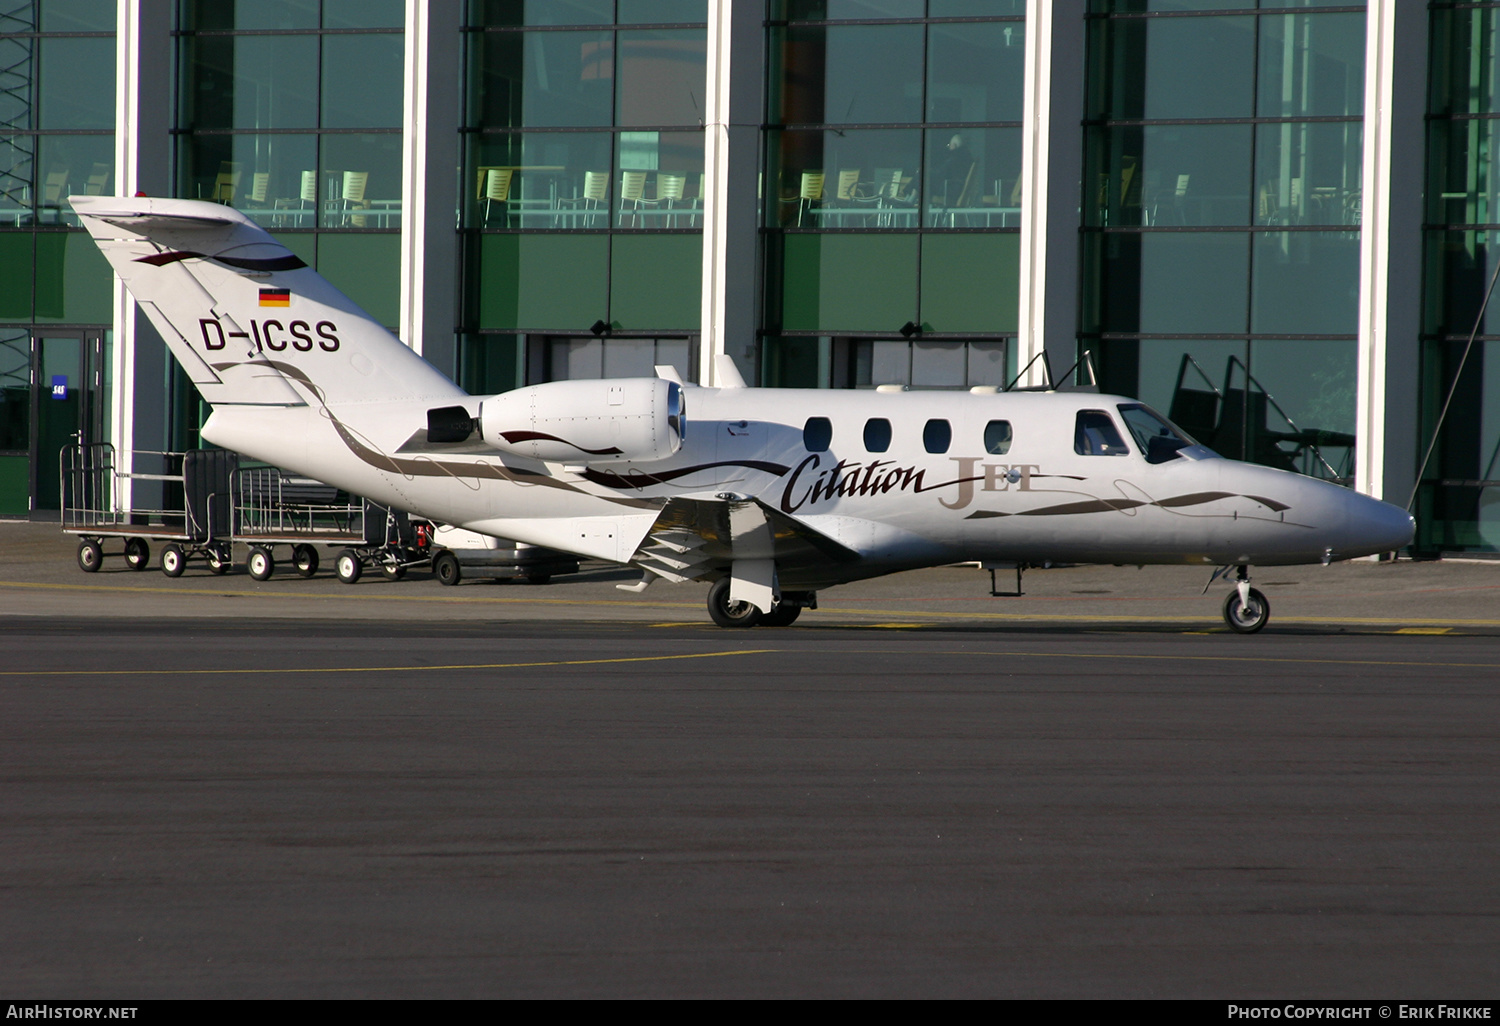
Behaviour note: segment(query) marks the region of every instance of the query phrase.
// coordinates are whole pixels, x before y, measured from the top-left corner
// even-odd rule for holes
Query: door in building
[[[32,512],[60,509],[59,453],[66,445],[95,443],[105,438],[103,393],[104,331],[99,329],[51,329],[32,333],[30,340],[30,393],[28,463],[28,504]]]
[[[0,517],[24,517],[30,512],[32,389],[32,338],[26,329],[0,329]]]

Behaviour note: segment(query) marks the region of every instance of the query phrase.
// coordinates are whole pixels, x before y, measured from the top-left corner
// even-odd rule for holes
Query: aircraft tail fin
[[[267,405],[331,404],[409,399],[448,400],[466,394],[245,215],[229,207],[205,201],[75,195],[68,199],[99,247],[207,401],[212,404]]]

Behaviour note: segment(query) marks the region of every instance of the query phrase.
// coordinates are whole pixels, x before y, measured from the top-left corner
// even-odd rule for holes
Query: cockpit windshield
[[[1181,450],[1190,446],[1197,446],[1196,442],[1150,408],[1140,404],[1119,404],[1118,409],[1139,448],[1150,463],[1159,464],[1178,457]]]

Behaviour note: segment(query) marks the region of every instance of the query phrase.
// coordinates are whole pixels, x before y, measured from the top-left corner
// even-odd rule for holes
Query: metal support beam
[[[459,127],[462,32],[460,3],[408,3],[406,18],[403,103],[403,155],[399,335],[405,343],[450,377],[456,374],[455,326],[457,322],[458,245],[454,215],[459,203],[457,169],[461,162]]]
[[[1083,115],[1085,71],[1085,0],[1027,0],[1023,135],[1019,332],[1016,368],[1023,368],[1044,351],[1058,369],[1071,366],[1077,357],[1079,237],[1082,161],[1080,126]],[[1043,384],[1043,361],[1035,360],[1021,382],[1024,387]]]
[[[761,274],[759,226],[759,162],[764,70],[766,0],[709,0],[705,108],[702,293],[699,380],[703,385],[718,385],[715,356],[726,353],[733,359],[745,381],[754,384],[758,379],[759,282]]]
[[[175,58],[171,33],[174,26],[173,5],[145,0],[119,0],[117,5],[115,111],[115,193],[129,196],[140,192],[160,196],[172,196],[171,71]],[[126,474],[132,472],[133,449],[165,449],[167,349],[116,275],[112,300],[114,340],[111,373],[111,422],[106,429],[117,450],[117,469]],[[119,499],[125,509],[131,506],[130,479],[125,477]]]
[[[1404,503],[1411,490],[1417,458],[1421,309],[1426,77],[1428,14],[1425,5],[1398,4],[1396,0],[1371,0],[1367,12],[1362,189],[1358,374],[1356,404],[1356,489],[1366,494]]]

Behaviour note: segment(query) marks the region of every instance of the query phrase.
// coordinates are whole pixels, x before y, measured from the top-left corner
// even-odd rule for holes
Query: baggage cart
[[[246,568],[254,579],[267,580],[275,572],[277,548],[290,549],[286,557],[301,576],[312,577],[320,567],[319,546],[339,548],[333,564],[340,579],[353,584],[367,567],[377,569],[390,579],[400,579],[408,568],[430,562],[432,525],[322,483],[261,464],[241,466],[238,454],[222,450],[192,450],[184,452],[133,451],[131,472],[120,471],[114,446],[104,443],[64,448],[60,456],[63,531],[80,537],[77,560],[84,572],[97,572],[106,557],[122,555],[131,569],[142,570],[149,564],[152,542],[161,542],[160,567],[168,577],[181,576],[190,561],[202,559],[212,573],[223,574],[236,564],[236,551],[244,551]],[[131,482],[131,506],[124,505],[125,481]],[[119,551],[106,543],[122,542]]]
[[[121,555],[132,570],[145,570],[150,560],[150,542],[165,542],[160,556],[162,571],[172,578],[181,575],[188,560],[202,557],[216,574],[227,571],[231,539],[231,487],[238,460],[237,454],[221,450],[194,450],[186,452],[132,451],[132,472],[119,471],[115,447],[107,442],[65,447],[60,454],[60,477],[63,532],[79,537],[77,561],[83,572],[97,572],[106,557]],[[132,509],[122,505],[123,482],[131,481]],[[106,550],[106,541],[122,542],[120,552]]]

